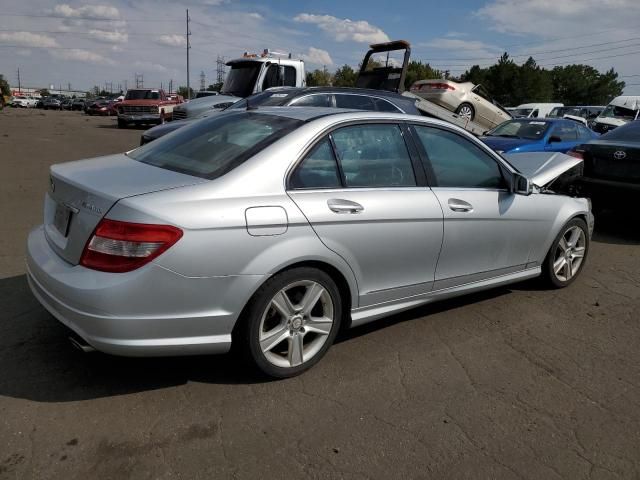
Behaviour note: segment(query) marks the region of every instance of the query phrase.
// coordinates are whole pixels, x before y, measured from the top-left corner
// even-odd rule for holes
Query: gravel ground
[[[604,215],[598,218],[591,253],[581,277],[567,290],[550,291],[528,282],[422,308],[356,329],[341,337],[319,365],[301,377],[283,381],[264,382],[236,364],[230,356],[153,359],[126,359],[99,354],[83,355],[69,347],[63,328],[31,297],[24,275],[24,250],[27,231],[41,221],[42,201],[52,163],[123,151],[138,145],[140,130],[117,130],[113,118],[87,117],[79,113],[5,110],[0,116],[0,479],[201,478],[412,478],[639,479],[640,470],[640,235],[624,216]]]

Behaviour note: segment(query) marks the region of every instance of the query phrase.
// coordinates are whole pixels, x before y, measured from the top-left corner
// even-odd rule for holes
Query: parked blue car
[[[480,139],[491,148],[499,153],[542,152],[548,151],[565,153],[576,146],[598,137],[599,135],[586,127],[574,121],[565,119],[515,119],[504,122],[486,133]]]

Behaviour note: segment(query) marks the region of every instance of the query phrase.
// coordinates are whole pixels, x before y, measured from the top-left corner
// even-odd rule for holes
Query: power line
[[[121,18],[99,18],[88,16],[75,16],[71,17],[62,15],[55,15],[49,14],[45,15],[33,14],[12,14],[2,13],[2,17],[21,17],[34,18],[55,19],[76,20],[80,20],[114,22],[136,22],[136,23],[170,22],[175,23],[181,21],[173,19],[149,18],[132,20]]]

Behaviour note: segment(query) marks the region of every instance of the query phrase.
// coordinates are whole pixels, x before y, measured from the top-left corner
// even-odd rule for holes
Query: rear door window
[[[317,144],[298,166],[290,177],[289,186],[294,189],[341,188],[341,183],[336,161],[333,150],[328,137],[326,137]]]
[[[363,110],[375,111],[376,108],[373,102],[372,98],[363,95],[335,94],[336,108],[341,108]]]
[[[327,94],[315,94],[306,96],[294,100],[289,104],[292,106],[303,106],[324,107],[330,107],[330,96]]]
[[[410,156],[399,125],[395,124],[366,124],[340,128],[332,133],[337,155],[341,166],[344,177],[345,187],[407,187],[416,186],[416,181]]]

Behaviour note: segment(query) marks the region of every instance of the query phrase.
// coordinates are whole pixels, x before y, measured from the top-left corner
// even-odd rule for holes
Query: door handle
[[[448,200],[448,205],[451,210],[457,212],[472,212],[473,208],[471,204],[465,201],[458,199],[452,198]]]
[[[341,199],[331,199],[327,201],[328,208],[335,213],[340,213],[338,214],[347,213],[355,214],[364,210],[364,207],[358,203],[349,200]]]

